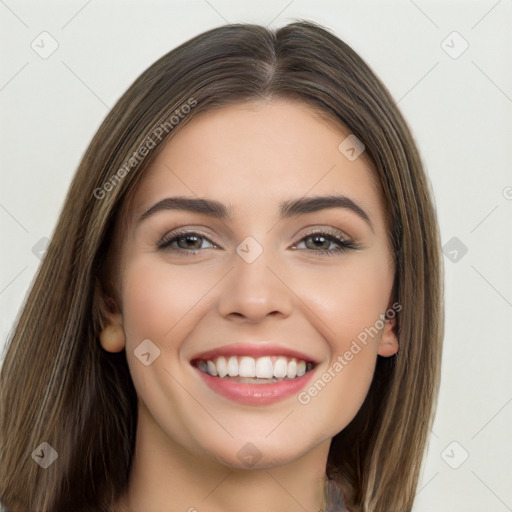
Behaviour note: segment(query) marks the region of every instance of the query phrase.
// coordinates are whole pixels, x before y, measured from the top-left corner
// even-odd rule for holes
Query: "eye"
[[[301,249],[300,245],[304,242],[307,252],[316,253],[322,255],[329,255],[338,254],[350,249],[357,249],[358,247],[355,243],[337,234],[324,231],[315,231],[309,233],[301,239],[299,243],[292,246],[292,249]],[[181,231],[171,233],[163,237],[158,244],[158,249],[168,251],[191,255],[197,254],[203,249],[219,247],[202,234],[192,231]],[[211,244],[205,248],[204,243]]]
[[[350,249],[357,249],[358,247],[355,243],[336,234],[323,231],[314,231],[316,232],[311,232],[301,239],[301,241],[292,248],[295,249],[303,242],[305,242],[306,250],[323,255],[329,255],[338,254]],[[335,248],[331,248],[334,244]]]
[[[217,247],[206,237],[198,233],[191,231],[182,231],[180,232],[175,232],[165,236],[158,244],[158,248],[164,250],[171,250],[176,252],[196,254],[194,253],[206,247],[201,246],[206,240],[211,246],[206,248],[212,248]]]

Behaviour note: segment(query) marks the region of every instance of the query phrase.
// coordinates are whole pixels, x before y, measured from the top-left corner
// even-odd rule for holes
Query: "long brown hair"
[[[135,445],[137,402],[124,351],[115,355],[102,350],[98,338],[113,293],[104,270],[114,250],[110,241],[116,228],[123,220],[119,214],[163,142],[198,114],[232,103],[267,98],[284,98],[304,101],[346,127],[362,141],[372,162],[386,205],[389,240],[396,266],[394,298],[401,306],[396,325],[400,347],[397,357],[378,358],[374,378],[364,404],[352,422],[333,439],[327,462],[327,475],[343,484],[351,511],[404,512],[412,509],[422,461],[437,400],[444,321],[442,265],[438,227],[431,192],[414,140],[391,95],[367,65],[348,45],[322,26],[306,21],[297,21],[274,31],[253,24],[234,24],[212,29],[195,37],[163,56],[143,73],[122,96],[101,125],[85,153],[74,178],[50,244],[12,333],[0,376],[0,499],[9,512],[107,511],[126,490]],[[52,453],[46,441],[59,456],[46,470],[36,463],[32,452]]]

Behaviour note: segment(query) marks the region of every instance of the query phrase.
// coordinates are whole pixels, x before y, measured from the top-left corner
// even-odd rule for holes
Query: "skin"
[[[228,106],[195,117],[169,140],[141,181],[130,206],[119,258],[119,312],[109,316],[109,330],[119,334],[102,336],[103,349],[114,352],[124,349],[139,399],[138,426],[135,457],[128,490],[118,506],[131,511],[266,512],[317,512],[322,502],[323,477],[331,439],[353,419],[368,392],[378,354],[387,358],[399,350],[394,328],[394,320],[389,321],[308,404],[299,403],[296,394],[272,405],[240,405],[211,391],[190,364],[192,355],[233,342],[270,340],[308,354],[318,362],[312,382],[321,377],[350,347],[357,335],[374,324],[393,303],[391,293],[395,269],[389,252],[382,200],[373,180],[372,165],[365,153],[351,162],[337,148],[350,131],[321,117],[311,107],[295,101],[271,100]],[[332,208],[278,220],[278,206],[281,201],[337,193],[348,196],[366,211],[374,229],[350,209]],[[232,207],[233,220],[222,220],[189,211],[160,211],[139,222],[139,216],[163,198],[179,195],[214,199]],[[358,248],[328,255],[319,253],[307,231],[334,232],[356,243]],[[180,242],[183,252],[198,248],[195,255],[157,248],[160,239],[180,227],[205,237],[194,243]],[[160,356],[146,367],[133,353],[143,339],[149,339],[161,350]],[[252,236],[264,250],[250,265],[235,250],[247,236]],[[250,470],[236,454],[249,441],[262,455]],[[320,248],[336,249],[336,243],[326,244]]]

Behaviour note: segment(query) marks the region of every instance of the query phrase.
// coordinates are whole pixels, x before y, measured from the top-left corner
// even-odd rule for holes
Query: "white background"
[[[409,123],[419,147],[433,187],[444,245],[455,236],[469,250],[454,263],[446,250],[446,330],[440,402],[414,512],[504,512],[512,509],[512,444],[509,437],[512,424],[511,320],[512,316],[512,172],[510,150],[512,107],[512,0],[450,1],[280,1],[237,2],[230,0],[73,2],[0,0],[0,26],[2,57],[0,74],[1,144],[0,220],[2,245],[0,282],[1,344],[5,342],[39,263],[45,237],[50,238],[69,185],[86,146],[113,104],[143,70],[165,53],[196,34],[228,22],[251,22],[277,27],[300,18],[315,20],[332,29],[368,62],[390,90]],[[50,49],[52,37],[59,45],[54,53],[43,59],[31,46]],[[466,40],[469,46],[460,56]],[[44,30],[52,36],[39,36]]]

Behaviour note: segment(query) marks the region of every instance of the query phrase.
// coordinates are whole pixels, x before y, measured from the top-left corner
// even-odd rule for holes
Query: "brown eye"
[[[209,239],[195,232],[181,232],[168,235],[161,240],[158,245],[158,248],[164,250],[173,250],[179,252],[187,252],[195,253],[195,252],[205,248],[201,246],[205,241],[211,244],[210,247],[216,247]]]
[[[357,245],[352,242],[334,234],[322,232],[313,232],[302,238],[302,239],[299,243],[305,242],[305,246],[308,251],[324,255],[329,255],[342,253],[349,249],[358,249]],[[297,244],[294,248],[297,248]]]
[[[319,235],[315,235],[313,236],[309,236],[305,239],[306,241],[311,240],[312,242],[313,243],[309,244],[309,247],[307,241],[306,243],[306,247],[309,249],[321,249],[325,250],[329,248],[330,244],[333,243],[332,240],[330,240],[326,237]]]

